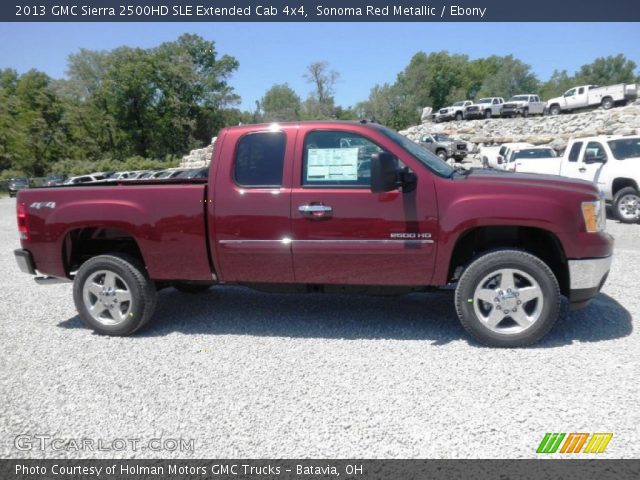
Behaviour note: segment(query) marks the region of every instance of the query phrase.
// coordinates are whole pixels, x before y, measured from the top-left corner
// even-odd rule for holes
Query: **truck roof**
[[[245,131],[250,131],[258,129],[271,129],[278,130],[284,127],[288,127],[288,128],[301,126],[312,127],[323,127],[339,125],[365,126],[369,125],[382,126],[372,121],[368,120],[351,121],[349,120],[326,120],[322,121],[308,121],[286,122],[279,122],[248,124],[226,127],[222,130]]]

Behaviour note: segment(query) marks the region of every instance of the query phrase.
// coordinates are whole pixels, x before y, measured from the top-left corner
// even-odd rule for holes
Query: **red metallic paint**
[[[221,130],[213,155],[208,184],[178,184],[170,182],[150,185],[132,183],[114,186],[31,189],[18,192],[18,200],[27,206],[30,239],[21,241],[24,248],[32,252],[39,272],[58,277],[68,276],[62,261],[63,239],[73,228],[110,227],[127,231],[138,243],[151,278],[158,280],[210,280],[212,273],[208,260],[207,239],[218,280],[226,282],[297,283],[422,286],[446,284],[452,253],[459,238],[470,229],[483,226],[525,226],[543,229],[556,237],[568,258],[604,257],[612,253],[612,239],[606,234],[585,233],[579,202],[598,198],[596,188],[585,182],[531,175],[474,173],[468,176],[439,177],[371,125],[341,122],[314,122],[279,126],[287,137],[283,184],[281,188],[244,188],[235,184],[231,174],[237,140],[245,134],[272,129],[270,125],[250,125]],[[396,191],[380,194],[357,188],[309,188],[301,186],[301,165],[303,138],[309,131],[321,129],[343,130],[361,134],[396,156],[418,176],[417,190],[407,193]],[[334,208],[327,219],[310,219],[300,214],[297,206],[319,202]],[[414,233],[429,236],[433,243],[389,241],[392,233]],[[31,208],[33,202],[55,202],[55,208]],[[350,243],[343,240],[377,240],[373,243]]]

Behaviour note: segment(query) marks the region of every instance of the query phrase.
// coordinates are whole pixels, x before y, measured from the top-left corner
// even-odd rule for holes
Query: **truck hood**
[[[499,192],[511,191],[521,193],[523,188],[527,188],[538,191],[538,193],[543,194],[547,193],[553,195],[553,191],[559,191],[566,192],[570,191],[581,194],[591,195],[597,197],[598,195],[598,190],[592,182],[553,175],[548,175],[529,173],[515,173],[497,170],[485,169],[472,169],[468,174],[455,177],[464,180],[470,188],[477,187],[483,189],[493,186]]]

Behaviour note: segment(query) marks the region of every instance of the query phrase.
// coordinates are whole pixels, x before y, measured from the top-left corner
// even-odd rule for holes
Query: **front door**
[[[397,190],[376,195],[370,191],[370,155],[383,150],[368,137],[344,130],[311,130],[298,144],[296,151],[297,167],[294,172],[291,209],[293,238],[292,243],[295,281],[300,283],[358,285],[428,285],[434,268],[437,219],[437,210],[433,180],[427,171],[417,171],[419,187],[408,194]]]

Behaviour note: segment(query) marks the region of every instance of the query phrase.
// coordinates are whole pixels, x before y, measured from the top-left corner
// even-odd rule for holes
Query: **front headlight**
[[[581,208],[585,224],[586,232],[595,233],[604,231],[606,227],[606,218],[605,203],[602,197],[600,200],[583,202],[582,201]]]

